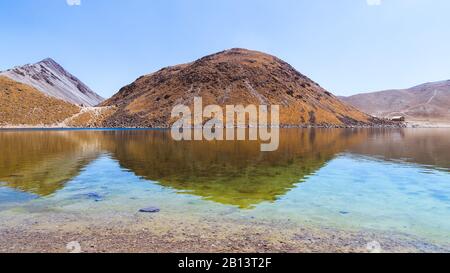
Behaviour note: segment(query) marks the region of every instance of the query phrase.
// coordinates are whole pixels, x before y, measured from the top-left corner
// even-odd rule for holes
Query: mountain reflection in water
[[[123,169],[145,179],[176,190],[181,193],[196,195],[208,200],[245,209],[251,208],[263,202],[273,202],[307,179],[338,155],[344,153],[368,156],[380,160],[401,162],[403,164],[418,164],[424,167],[448,171],[450,159],[450,130],[442,129],[286,129],[281,131],[279,150],[272,152],[260,152],[260,143],[249,141],[229,141],[209,142],[205,141],[177,142],[172,140],[169,131],[155,130],[84,131],[0,131],[0,185],[41,196],[48,196],[63,188],[67,182],[78,176],[89,164],[102,155],[107,155],[117,161]]]

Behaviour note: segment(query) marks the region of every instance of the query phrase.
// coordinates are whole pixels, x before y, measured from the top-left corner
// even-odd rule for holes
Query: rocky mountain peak
[[[103,101],[103,98],[93,91],[79,79],[67,71],[52,58],[47,58],[37,63],[16,67],[0,73],[0,75],[5,76],[21,83],[29,85],[35,88],[45,94],[65,101],[74,104],[86,106],[94,106]]]

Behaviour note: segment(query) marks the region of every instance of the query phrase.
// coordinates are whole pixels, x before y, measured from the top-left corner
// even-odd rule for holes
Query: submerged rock
[[[86,196],[90,198],[96,199],[100,199],[102,198],[98,193],[92,192],[91,193],[87,193],[87,194]]]
[[[103,198],[100,194],[93,192],[89,193],[85,195],[90,199],[94,199],[95,202],[99,202],[103,200]]]
[[[155,213],[160,212],[160,209],[156,207],[146,207],[148,208],[143,208],[139,210],[139,212],[146,213]]]

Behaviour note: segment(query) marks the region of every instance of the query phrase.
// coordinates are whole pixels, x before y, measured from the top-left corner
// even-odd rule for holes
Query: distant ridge
[[[55,61],[51,58],[47,58],[35,64],[29,64],[11,69],[0,73],[0,76],[5,76],[18,82],[26,84],[33,87],[47,95],[60,99],[73,104],[87,106],[94,106],[102,102],[104,99],[93,91],[75,76],[71,74]]]
[[[420,119],[443,120],[450,121],[450,80],[444,81],[432,82],[419,85],[408,89],[389,90],[371,93],[360,94],[348,97],[341,97],[342,100],[372,115],[383,118],[387,118],[401,115],[410,120]]]

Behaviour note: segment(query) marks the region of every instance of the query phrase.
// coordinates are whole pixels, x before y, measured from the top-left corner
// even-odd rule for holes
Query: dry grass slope
[[[0,76],[0,126],[21,125],[49,125],[61,122],[67,118],[79,112],[80,108],[72,104],[47,96],[30,86],[16,82],[6,77]]]
[[[117,106],[118,110],[105,121],[104,127],[169,127],[171,122],[170,114],[173,107],[178,104],[192,105],[194,97],[202,97],[204,105],[217,104],[222,106],[229,105],[280,105],[280,120],[283,125],[291,126],[310,125],[366,125],[375,122],[370,117],[353,107],[343,102],[311,80],[297,71],[287,63],[275,57],[264,53],[242,49],[231,49],[208,56],[191,63],[168,67],[154,73],[141,77],[131,84],[123,88],[114,96],[101,105],[106,106]]]
[[[63,122],[64,126],[68,127],[77,128],[97,128],[101,127],[105,120],[115,112],[115,107],[87,107],[82,109],[79,113],[67,119]]]

